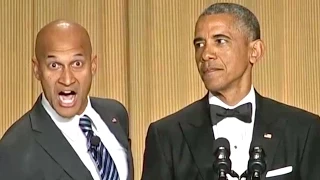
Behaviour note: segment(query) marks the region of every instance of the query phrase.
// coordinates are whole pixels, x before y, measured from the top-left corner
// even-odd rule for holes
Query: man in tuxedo
[[[264,52],[264,45],[260,37],[260,27],[257,19],[251,11],[241,5],[230,3],[218,3],[210,6],[200,15],[196,23],[194,43],[196,64],[200,75],[208,92],[203,98],[170,115],[149,125],[145,145],[142,180],[207,180],[218,179],[217,174],[213,169],[214,155],[213,148],[215,139],[222,137],[227,139],[230,144],[232,168],[239,176],[247,170],[250,147],[260,146],[265,152],[266,171],[262,174],[261,179],[274,180],[313,180],[320,179],[320,118],[316,115],[262,96],[254,88],[252,84],[252,66],[260,60]]]
[[[92,97],[88,97],[93,77],[96,73],[97,59],[92,53],[92,48],[90,38],[86,29],[77,23],[65,20],[56,20],[43,27],[37,34],[35,48],[35,56],[32,61],[34,75],[41,83],[43,92],[38,98],[32,109],[25,114],[9,128],[0,141],[0,178],[8,180],[35,180],[39,179],[54,180],[58,179],[69,180],[98,180],[102,179],[123,180],[133,180],[133,164],[132,155],[129,143],[129,134],[128,115],[124,106],[116,100]]]

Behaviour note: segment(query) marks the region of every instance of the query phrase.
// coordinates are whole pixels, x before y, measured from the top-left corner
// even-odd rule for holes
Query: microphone
[[[96,147],[99,146],[100,141],[101,141],[99,137],[97,136],[95,136],[93,135],[90,140],[91,144],[91,145]]]
[[[248,166],[247,171],[240,177],[246,177],[246,179],[253,180],[260,180],[261,178],[261,176],[266,170],[265,153],[262,147],[258,146],[256,146],[252,148],[249,153],[250,157],[248,162]]]
[[[230,146],[229,141],[225,138],[219,138],[215,140],[213,148],[214,150],[215,161],[214,162],[214,172],[218,174],[219,180],[227,180],[227,174],[229,174],[233,177],[235,177],[239,178],[238,174],[232,170],[231,169],[232,164],[230,158],[229,160],[230,154]]]
[[[250,152],[250,158],[248,164],[248,173],[252,180],[260,180],[261,176],[266,170],[265,153],[262,147],[256,146],[257,147],[253,147]]]

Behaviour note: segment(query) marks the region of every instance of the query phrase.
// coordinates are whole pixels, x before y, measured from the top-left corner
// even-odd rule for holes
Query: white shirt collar
[[[234,106],[230,106],[226,104],[217,97],[215,96],[210,92],[209,93],[209,97],[208,95],[209,100],[209,104],[212,104],[220,106],[226,108],[230,108],[228,109],[234,108],[238,106],[246,103],[251,102],[254,107],[255,107],[255,94],[253,86],[251,86],[251,88],[248,94],[239,102],[235,105]]]
[[[83,135],[79,125],[80,118],[85,115],[91,116],[95,111],[92,106],[91,103],[89,96],[88,98],[88,102],[86,107],[83,113],[79,115],[75,115],[74,117],[70,118],[65,118],[60,116],[52,107],[48,101],[43,93],[42,94],[42,98],[41,102],[44,108],[54,122],[62,132],[63,134],[67,135],[70,139],[75,140],[79,135]],[[93,128],[97,129],[93,121],[92,124]]]

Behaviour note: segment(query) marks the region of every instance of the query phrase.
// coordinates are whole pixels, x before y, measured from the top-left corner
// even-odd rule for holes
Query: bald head
[[[32,58],[33,70],[35,76],[41,83],[43,93],[51,106],[61,117],[70,118],[83,113],[88,103],[88,95],[91,87],[93,76],[95,75],[97,66],[96,59],[96,55],[92,55],[92,49],[90,39],[87,30],[77,23],[65,20],[57,20],[52,22],[51,22],[42,28],[37,35],[35,47],[35,57]]]
[[[55,20],[44,26],[38,33],[36,38],[35,51],[36,58],[39,59],[45,58],[46,54],[51,49],[61,50],[65,50],[69,48],[72,49],[72,45],[77,45],[81,47],[87,53],[85,54],[91,55],[92,51],[91,41],[89,35],[87,31],[84,27],[77,23],[71,21],[65,20]]]

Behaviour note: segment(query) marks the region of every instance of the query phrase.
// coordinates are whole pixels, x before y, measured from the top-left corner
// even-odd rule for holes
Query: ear
[[[96,73],[97,67],[97,55],[92,55],[91,62],[91,70],[93,77]]]
[[[250,56],[250,63],[253,64],[257,63],[263,56],[264,54],[265,48],[264,44],[262,40],[259,39],[251,42],[250,43],[250,49],[251,47]]]
[[[40,69],[39,67],[39,63],[36,57],[34,56],[32,59],[33,73],[36,79],[40,80],[40,73],[39,69]]]

